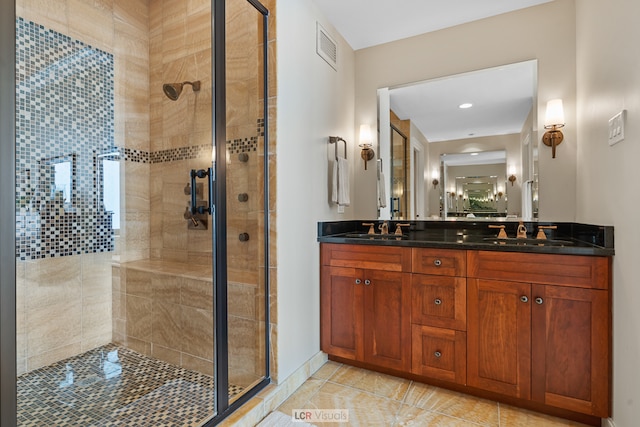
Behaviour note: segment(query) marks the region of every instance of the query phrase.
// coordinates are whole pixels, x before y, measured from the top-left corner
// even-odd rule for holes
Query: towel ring
[[[338,152],[339,150],[338,146],[338,142],[342,141],[344,144],[344,157],[346,160],[347,156],[347,149],[346,140],[338,136],[330,136],[329,139],[329,143],[334,144],[335,144],[335,159],[338,160],[339,156]]]

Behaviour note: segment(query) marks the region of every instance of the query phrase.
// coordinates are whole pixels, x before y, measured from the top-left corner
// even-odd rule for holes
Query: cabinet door
[[[466,279],[459,277],[437,276],[413,274],[411,281],[411,323],[437,327],[466,331]]]
[[[468,358],[467,383],[471,386],[529,400],[531,393],[531,361],[530,357],[531,345],[531,324],[530,285],[523,283],[475,279],[468,279],[467,354]]]
[[[363,339],[362,335],[363,325],[363,300],[364,284],[363,271],[359,269],[323,266],[321,272],[321,349],[329,354],[353,360],[363,360]]]
[[[532,387],[533,399],[549,405],[563,408],[604,418],[609,415],[609,333],[610,325],[608,309],[608,291],[539,285],[533,285],[532,318]]]
[[[365,270],[365,282],[364,345],[365,361],[379,366],[404,371],[410,371],[411,332],[410,325],[410,274],[394,272]]]
[[[466,332],[413,324],[412,329],[412,362],[411,370],[414,374],[462,384],[466,384]]]

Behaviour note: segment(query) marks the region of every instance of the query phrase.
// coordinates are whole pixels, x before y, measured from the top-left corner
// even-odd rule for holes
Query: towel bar
[[[346,140],[338,136],[329,136],[329,143],[333,144],[337,144],[335,146],[335,155],[336,161],[339,157],[339,156],[338,152],[339,150],[338,146],[338,142],[342,141],[344,144],[344,157],[346,160],[347,156],[347,149]]]

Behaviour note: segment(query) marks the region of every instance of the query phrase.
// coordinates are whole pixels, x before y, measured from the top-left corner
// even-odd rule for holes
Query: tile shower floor
[[[213,414],[214,386],[212,377],[144,356],[129,349],[110,344],[20,376],[17,381],[18,407],[18,425],[22,427],[31,426],[83,427],[92,426],[198,426]],[[117,349],[118,360],[115,370],[105,369],[104,361],[109,353]],[[230,397],[241,392],[243,388],[230,386]],[[67,365],[73,368],[73,380],[67,374]],[[111,371],[110,378],[105,379],[105,371]],[[116,368],[121,366],[121,372]]]
[[[381,427],[419,426],[440,427],[552,427],[585,426],[581,424],[454,392],[421,383],[386,375],[329,361],[324,365],[283,403],[276,410],[291,417],[293,409],[349,409],[349,423],[320,423],[316,425],[323,427],[335,426],[340,427],[352,426]]]

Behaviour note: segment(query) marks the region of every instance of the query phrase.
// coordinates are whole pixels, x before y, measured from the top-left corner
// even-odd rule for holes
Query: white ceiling
[[[496,72],[478,72],[461,75],[455,79],[439,79],[422,86],[410,86],[391,90],[391,107],[401,119],[411,119],[423,133],[429,142],[520,132],[532,103],[532,97],[536,89],[535,72],[523,72],[523,67],[504,67]],[[352,47],[356,50],[381,44],[548,2],[553,0],[325,0],[314,0],[321,11]],[[467,110],[458,110],[458,105],[464,102],[471,102],[475,106]]]
[[[354,50],[360,49],[433,31],[548,2],[553,0],[358,0],[313,0],[323,13]]]
[[[434,142],[520,133],[531,108],[535,91],[536,73],[535,61],[528,61],[519,63],[452,76],[394,88],[389,91],[391,109],[403,120],[410,119],[430,142]],[[472,103],[473,107],[466,109],[458,108],[461,103]]]

